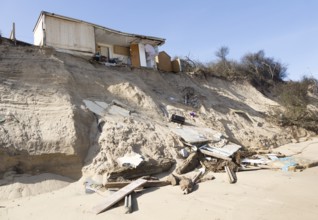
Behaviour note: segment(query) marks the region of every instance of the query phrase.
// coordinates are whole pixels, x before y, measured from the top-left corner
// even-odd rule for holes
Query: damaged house
[[[150,67],[152,68],[156,66],[155,58],[158,53],[158,46],[165,44],[165,39],[156,37],[148,36],[126,33],[115,30],[80,20],[48,12],[42,11],[33,30],[34,34],[34,44],[40,46],[48,46],[53,47],[57,50],[70,53],[93,56],[92,55],[98,52],[109,60],[116,59],[123,63],[128,64],[134,67]]]

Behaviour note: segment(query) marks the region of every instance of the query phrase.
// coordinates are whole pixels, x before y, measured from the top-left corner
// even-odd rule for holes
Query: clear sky
[[[230,50],[229,58],[238,60],[246,53],[264,50],[266,55],[274,58],[287,65],[289,74],[288,79],[298,80],[304,75],[318,77],[318,0],[97,0],[1,0],[0,9],[0,30],[3,36],[8,37],[11,31],[12,22],[16,23],[16,35],[19,40],[33,43],[33,29],[39,15],[42,10],[67,16],[94,23],[103,26],[126,32],[166,38],[166,44],[160,48],[169,53],[172,57],[176,55],[183,56],[189,55],[192,59],[206,62],[216,60],[215,51],[222,46],[227,46]]]

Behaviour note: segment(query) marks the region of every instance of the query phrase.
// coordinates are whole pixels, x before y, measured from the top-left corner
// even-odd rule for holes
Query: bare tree
[[[255,53],[249,53],[242,57],[242,65],[246,72],[252,75],[254,75],[258,78],[269,80],[269,79],[277,81],[279,81],[286,77],[286,73],[287,69],[285,65],[284,65],[272,58],[266,57],[264,52],[265,51],[261,50]]]
[[[215,52],[215,55],[223,61],[224,61],[228,60],[226,58],[229,53],[229,48],[225,46],[222,46],[222,47],[218,49],[219,50]]]

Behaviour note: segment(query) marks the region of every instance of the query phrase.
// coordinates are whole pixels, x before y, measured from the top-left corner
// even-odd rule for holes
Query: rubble
[[[179,174],[183,174],[189,172],[193,170],[200,164],[199,161],[199,154],[196,152],[192,152],[184,162],[177,168],[176,173]]]
[[[110,196],[106,198],[101,202],[95,206],[93,207],[93,211],[95,214],[99,214],[118,202],[127,195],[128,195],[135,189],[143,185],[148,181],[143,179],[139,179],[133,182],[132,182],[126,186],[116,192]]]
[[[181,189],[184,194],[188,194],[193,191],[193,186],[194,184],[190,178],[182,177],[179,184],[180,184]]]
[[[114,181],[116,181],[117,178],[132,179],[148,175],[152,175],[162,173],[167,171],[171,169],[171,168],[175,163],[175,161],[171,159],[165,158],[166,159],[161,159],[157,161],[147,162],[142,163],[138,166],[136,168],[124,167],[119,167],[108,173],[108,180],[109,182]]]

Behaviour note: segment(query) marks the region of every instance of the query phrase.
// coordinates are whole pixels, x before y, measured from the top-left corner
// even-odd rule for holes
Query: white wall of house
[[[143,67],[147,67],[146,56],[145,49],[145,45],[140,43],[138,45],[139,49],[140,65]]]
[[[34,45],[41,46],[43,46],[44,35],[43,33],[44,17],[45,16],[41,16],[41,18],[40,18],[37,26],[34,30]]]
[[[45,25],[46,23],[45,29],[46,45],[64,49],[79,51],[93,53],[95,52],[95,44],[94,27],[85,23],[69,21],[64,19],[56,18],[48,16],[45,16]]]

